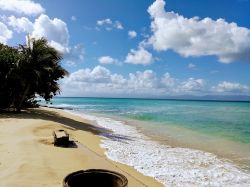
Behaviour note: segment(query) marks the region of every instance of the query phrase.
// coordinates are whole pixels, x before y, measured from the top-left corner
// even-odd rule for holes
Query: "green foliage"
[[[17,49],[7,46],[0,44],[0,108],[6,108],[10,106],[15,93],[20,85],[19,82],[20,82],[20,78],[17,71],[19,59],[20,59],[20,56],[17,50]]]
[[[35,96],[39,95],[48,101],[54,96],[60,92],[58,80],[62,78],[68,74],[66,70],[60,66],[60,62],[62,58],[62,55],[52,47],[48,45],[47,39],[42,38],[37,40],[32,39],[32,46],[21,45],[17,48],[13,48],[2,44],[0,44],[0,109],[13,108],[18,111],[23,107],[28,106],[35,103]]]

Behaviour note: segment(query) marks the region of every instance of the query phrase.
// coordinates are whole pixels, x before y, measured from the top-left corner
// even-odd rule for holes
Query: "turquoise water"
[[[167,127],[171,126],[185,128],[199,133],[208,134],[208,135],[218,137],[248,145],[250,144],[250,102],[231,102],[209,101],[194,101],[172,100],[159,100],[137,99],[121,99],[99,98],[71,98],[57,97],[52,100],[52,105],[58,107],[68,108],[90,113],[96,113],[121,117],[143,122],[149,122],[155,125],[155,129],[157,129],[157,125],[161,125],[161,128],[165,126]]]
[[[153,177],[166,186],[250,186],[250,102],[223,102],[201,101],[161,100],[135,99],[115,99],[93,98],[58,98],[53,99],[51,106],[62,108],[73,115],[77,115],[86,119],[101,127],[109,130],[108,132],[100,133],[101,141],[100,145],[104,150],[107,157],[113,161],[122,163],[133,167],[137,170],[145,175]]]

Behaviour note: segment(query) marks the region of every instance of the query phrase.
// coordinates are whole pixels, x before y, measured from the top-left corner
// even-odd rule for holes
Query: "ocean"
[[[129,165],[146,175],[151,176],[162,183],[167,186],[250,186],[250,102],[201,101],[171,100],[143,99],[124,99],[102,98],[83,98],[57,97],[53,99],[51,104],[45,105],[62,108],[66,111],[87,119],[102,127],[112,130],[112,134],[99,134],[103,138],[101,146],[105,149],[106,156],[115,161]]]

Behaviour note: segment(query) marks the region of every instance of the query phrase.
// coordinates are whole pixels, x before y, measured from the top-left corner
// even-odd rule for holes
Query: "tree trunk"
[[[21,98],[19,102],[17,107],[17,111],[20,112],[21,110],[21,108],[26,97],[28,93],[30,88],[30,84],[28,84],[23,93],[21,96]]]

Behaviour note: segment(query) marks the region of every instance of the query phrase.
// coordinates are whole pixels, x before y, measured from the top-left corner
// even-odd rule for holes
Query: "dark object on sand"
[[[67,146],[69,143],[69,134],[65,131],[61,129],[53,132],[54,140],[54,145],[59,146]]]
[[[65,177],[63,183],[63,187],[126,187],[128,186],[128,182],[127,178],[123,175],[119,173],[111,171],[99,169],[91,169],[89,170],[82,170],[74,172],[70,174]]]

